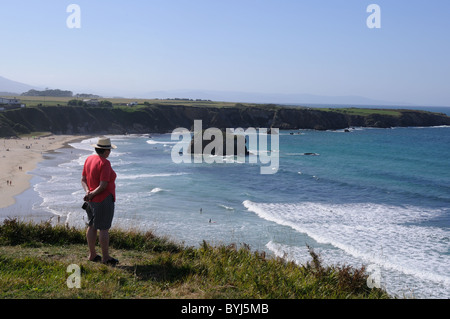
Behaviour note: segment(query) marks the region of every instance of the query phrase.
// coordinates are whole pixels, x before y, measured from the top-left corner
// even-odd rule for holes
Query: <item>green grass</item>
[[[267,109],[275,109],[282,106],[274,104],[246,103],[199,100],[200,101],[185,99],[145,99],[123,98],[107,98],[99,97],[98,101],[106,100],[112,102],[114,107],[130,111],[146,107],[143,103],[147,103],[151,105],[174,105],[198,107],[211,107],[222,108],[245,107],[255,107]],[[401,116],[401,110],[370,108],[363,108],[350,107],[346,108],[312,108],[323,111],[345,113],[343,114],[366,116],[373,114],[394,116],[397,117]],[[19,96],[18,98],[29,107],[44,106],[66,106],[68,101],[74,99],[74,97],[43,97]],[[138,102],[138,106],[129,107],[126,105],[132,102]],[[293,109],[297,107],[289,107]]]
[[[132,109],[143,107],[146,101],[150,104],[167,105],[178,105],[202,107],[235,107],[236,103],[232,102],[222,102],[202,100],[202,101],[189,100],[161,99],[144,99],[122,98],[104,98],[102,97],[97,99],[100,101],[104,100],[111,101],[115,107],[120,107]],[[72,97],[45,97],[23,96],[16,97],[29,107],[44,106],[58,106],[56,105],[66,106],[69,101],[76,98]],[[138,106],[130,107],[125,105],[132,102],[138,102]],[[250,105],[256,105],[255,103]]]
[[[264,253],[253,251],[246,246],[212,246],[205,242],[198,247],[184,247],[165,238],[158,237],[149,232],[143,233],[115,229],[111,231],[111,254],[121,261],[117,268],[87,261],[87,248],[83,229],[70,228],[60,225],[53,226],[48,223],[36,224],[7,219],[0,226],[0,298],[20,299],[27,298],[44,298],[48,299],[71,298],[95,299],[100,298],[114,298],[121,299],[142,298],[209,299],[213,298],[240,299],[259,299],[348,298],[369,299],[390,298],[385,292],[379,289],[369,289],[366,284],[367,277],[364,268],[356,269],[346,266],[323,266],[319,257],[311,250],[311,262],[301,266],[278,258],[267,257]],[[67,280],[71,273],[67,272],[67,267],[72,264],[78,265],[81,270],[81,288],[68,288]]]
[[[352,108],[319,108],[319,110],[331,112],[336,112],[345,114],[352,115],[366,116],[374,114],[392,116],[397,117],[401,116],[401,111],[392,109],[380,109],[360,108],[356,108],[350,107]]]

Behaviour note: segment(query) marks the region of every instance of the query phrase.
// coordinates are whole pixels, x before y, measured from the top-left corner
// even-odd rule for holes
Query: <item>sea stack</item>
[[[230,155],[239,156],[248,156],[249,152],[246,144],[246,140],[245,136],[237,135],[225,130],[219,130],[210,136],[207,133],[205,138],[205,132],[208,133],[207,130],[195,131],[192,138],[187,152],[190,154],[204,154],[206,153],[211,155],[226,156],[224,155],[232,156]]]

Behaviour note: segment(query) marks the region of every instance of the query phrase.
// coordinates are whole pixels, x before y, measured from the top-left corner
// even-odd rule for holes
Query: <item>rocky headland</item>
[[[239,103],[234,107],[202,107],[178,105],[166,105],[152,104],[144,107],[134,108],[120,108],[61,106],[30,107],[0,112],[0,137],[8,137],[35,132],[50,132],[54,134],[129,134],[152,133],[166,133],[180,127],[192,130],[194,120],[202,120],[203,128],[213,127],[221,129],[242,127],[269,128],[276,128],[289,130],[300,129],[330,130],[343,129],[351,127],[368,127],[385,128],[394,127],[450,125],[450,117],[444,114],[423,111],[403,110],[397,110],[392,114],[386,114],[377,110],[362,114],[347,113],[337,110],[325,110],[310,108],[294,108],[272,105],[248,106]]]

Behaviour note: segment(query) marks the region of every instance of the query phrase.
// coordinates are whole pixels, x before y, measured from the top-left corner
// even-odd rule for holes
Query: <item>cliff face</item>
[[[152,105],[145,108],[131,109],[109,108],[57,107],[35,107],[13,110],[0,113],[0,136],[14,136],[35,131],[47,131],[57,134],[114,134],[137,133],[163,133],[170,132],[179,126],[192,130],[194,120],[202,120],[203,128],[214,127],[221,129],[255,127],[289,129],[342,129],[351,126],[373,127],[424,126],[450,125],[450,117],[440,114],[417,111],[401,111],[401,116],[388,116],[374,113],[366,116],[350,115],[332,111],[323,111],[315,109],[301,109],[263,106],[259,107],[238,107],[230,108],[200,107],[169,105]]]
[[[349,126],[372,127],[380,128],[399,127],[421,127],[446,125],[450,125],[450,117],[443,114],[420,111],[414,111],[402,110],[400,116],[391,116],[379,114],[371,114],[367,116],[348,116]]]

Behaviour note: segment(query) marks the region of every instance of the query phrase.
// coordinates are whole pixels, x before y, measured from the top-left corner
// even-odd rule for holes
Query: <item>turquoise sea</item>
[[[204,240],[213,244],[244,243],[254,249],[303,263],[310,260],[307,244],[322,256],[324,263],[335,264],[366,265],[375,282],[394,296],[421,298],[450,298],[450,127],[375,129],[355,127],[350,132],[301,130],[295,131],[279,131],[279,168],[276,174],[266,175],[260,174],[261,163],[229,161],[222,163],[174,163],[170,152],[177,142],[171,140],[171,134],[109,136],[119,148],[111,153],[110,161],[118,176],[116,211],[113,226],[153,231],[189,245],[199,245]],[[86,157],[92,153],[93,138],[49,154],[33,173],[33,188],[23,195],[21,205],[29,205],[37,215],[47,213],[58,216],[71,225],[84,225],[84,213],[81,208],[83,193],[80,183],[82,166]]]

